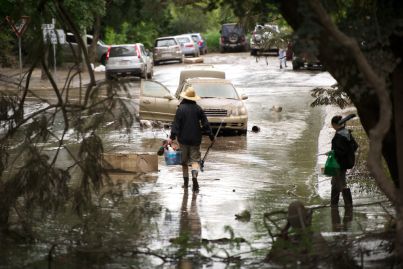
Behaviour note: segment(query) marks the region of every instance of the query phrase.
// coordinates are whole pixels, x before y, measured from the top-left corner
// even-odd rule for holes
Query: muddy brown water
[[[206,239],[211,241],[231,237],[225,226],[231,227],[235,237],[241,237],[250,243],[235,248],[222,244],[213,253],[225,257],[225,251],[231,254],[245,253],[240,256],[246,260],[244,267],[254,267],[253,263],[264,258],[272,242],[263,223],[263,213],[286,209],[289,203],[297,199],[312,207],[329,204],[329,197],[319,194],[317,169],[318,135],[324,124],[324,109],[309,107],[312,100],[310,90],[316,86],[328,87],[335,82],[327,72],[293,71],[290,66],[280,71],[276,57],[268,57],[268,65],[263,58],[258,60],[245,53],[209,54],[204,57],[205,63],[212,64],[218,69],[225,71],[228,79],[232,80],[240,93],[249,96],[245,101],[249,118],[247,136],[219,136],[205,163],[205,171],[199,174],[200,193],[195,194],[182,188],[182,175],[180,166],[167,166],[160,156],[158,172],[143,176],[117,175],[124,194],[124,202],[115,207],[106,202],[100,203],[102,210],[110,213],[110,222],[119,221],[119,225],[110,225],[110,230],[98,244],[112,244],[114,236],[117,242],[111,245],[126,245],[122,242],[157,251],[176,251],[170,242],[185,231],[192,240]],[[381,207],[355,207],[351,221],[343,221],[344,209],[340,209],[340,223],[333,226],[330,208],[315,210],[313,216],[313,224],[329,242],[341,234],[353,235],[365,231],[379,229],[383,224],[387,215]],[[68,247],[58,247],[55,257],[55,268],[129,268],[134,264],[140,268],[176,268],[176,263],[164,263],[158,258],[131,258],[130,252],[104,259],[94,254],[88,255],[78,252],[71,253]],[[170,131],[159,128],[141,128],[137,122],[128,135],[123,131],[111,131],[104,134],[106,151],[155,152]],[[11,265],[17,254],[23,253],[27,264],[46,265],[49,244],[44,243],[33,246],[16,246],[8,250],[2,249],[4,255],[10,255],[5,260]],[[186,66],[178,64],[165,64],[155,67],[154,80],[161,82],[174,92],[179,79],[179,72]],[[188,268],[228,268],[220,259],[204,265],[191,259],[192,251],[198,251],[203,254],[209,255],[204,248],[189,250]],[[378,259],[384,257],[386,253],[380,252],[364,259],[366,267],[376,267]],[[251,214],[251,219],[248,223],[236,220],[235,215],[247,209]],[[353,199],[362,203],[373,201],[367,194],[353,193]],[[38,228],[41,233],[56,236],[57,231],[50,231],[45,227],[57,227],[50,220],[51,224]],[[370,241],[356,246],[355,250],[371,248],[379,242]],[[137,222],[128,217],[137,204],[136,216],[145,220]],[[205,137],[201,146],[203,155],[210,142]],[[272,112],[271,106],[282,106],[282,112]],[[66,217],[70,224],[77,222],[74,216]],[[109,221],[103,219],[99,221],[104,229]],[[258,253],[250,253],[251,247],[263,250]],[[356,263],[361,264],[361,257],[354,253]],[[260,132],[251,132],[252,126],[259,126]],[[143,229],[134,229],[134,225],[147,226]],[[98,226],[92,223],[92,228],[96,230]],[[23,265],[20,260],[14,264]],[[268,269],[275,265],[267,264]],[[151,214],[142,214],[142,210]]]

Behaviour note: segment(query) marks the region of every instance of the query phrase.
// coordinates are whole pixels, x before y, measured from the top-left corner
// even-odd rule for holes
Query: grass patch
[[[367,163],[367,159],[369,148],[369,140],[358,118],[348,122],[347,128],[352,130],[352,133],[355,139],[359,146],[356,155],[356,161],[355,165],[348,175],[348,183],[356,188],[360,192],[379,194],[382,194],[382,192],[378,187],[376,182],[374,178],[371,174],[368,169]]]

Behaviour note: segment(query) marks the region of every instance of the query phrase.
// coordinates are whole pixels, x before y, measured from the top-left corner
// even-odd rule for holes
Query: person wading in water
[[[192,87],[189,87],[179,95],[183,98],[183,99],[178,107],[171,130],[170,136],[167,143],[170,144],[177,138],[182,154],[182,167],[184,182],[184,188],[187,188],[189,184],[188,166],[191,165],[191,172],[193,185],[192,190],[196,192],[199,191],[199,185],[197,179],[200,166],[201,153],[200,152],[200,146],[202,139],[202,132],[206,133],[212,142],[215,139],[206,116],[202,108],[196,104],[196,100],[201,99],[196,94]]]
[[[331,206],[336,207],[338,206],[340,191],[343,197],[345,207],[350,207],[353,205],[352,201],[352,197],[350,189],[346,184],[346,170],[350,169],[354,166],[355,160],[355,152],[357,149],[359,147],[351,133],[351,130],[346,129],[344,123],[340,123],[342,117],[338,115],[332,118],[331,123],[336,132],[332,140],[332,144],[331,148],[335,153],[335,157],[340,166],[340,170],[338,171],[337,175],[332,177],[331,184]]]

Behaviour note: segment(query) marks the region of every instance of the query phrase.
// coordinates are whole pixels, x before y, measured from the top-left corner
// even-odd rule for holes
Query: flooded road
[[[215,68],[226,72],[227,79],[231,80],[240,93],[249,97],[245,102],[249,115],[248,132],[247,136],[219,136],[205,163],[205,172],[199,174],[200,191],[197,195],[183,191],[182,184],[182,174],[180,166],[166,166],[161,156],[159,160],[159,170],[155,184],[149,185],[149,191],[155,193],[162,210],[160,218],[157,222],[158,232],[149,246],[156,249],[169,246],[172,239],[178,237],[183,229],[181,223],[186,222],[192,223],[191,235],[197,238],[214,240],[231,237],[225,227],[229,225],[236,237],[241,237],[250,242],[252,247],[267,249],[271,241],[263,222],[263,213],[279,210],[286,210],[289,203],[297,199],[310,206],[317,206],[329,204],[330,196],[329,192],[319,193],[318,186],[319,180],[330,186],[329,178],[318,177],[317,156],[319,134],[324,125],[325,109],[309,107],[312,100],[309,91],[315,87],[328,87],[336,82],[327,72],[300,71],[295,73],[290,66],[286,69],[278,69],[277,57],[269,57],[267,65],[264,58],[257,60],[245,53],[238,54],[211,54],[204,57],[204,64],[212,64]],[[113,150],[127,149],[155,152],[167,136],[170,130],[145,129],[135,125],[130,144],[118,145],[117,134],[113,138]],[[167,86],[174,93],[178,84],[180,71],[186,66],[178,64],[166,64],[155,67],[154,79]],[[315,211],[314,221],[324,234],[332,235],[332,222],[330,208]],[[373,222],[366,222],[373,214],[366,209],[358,208],[356,213],[361,222],[347,228],[352,231],[365,223],[366,229],[376,229],[384,219],[380,218]],[[247,209],[251,214],[251,222],[238,221],[234,216]],[[226,247],[229,254],[250,250],[250,246],[244,246],[234,252]],[[202,144],[202,157],[210,142],[205,137]],[[282,106],[282,112],[272,112],[271,106]],[[253,126],[258,126],[261,132],[255,133],[250,131]],[[225,264],[215,263],[213,268],[225,268]],[[381,215],[385,213],[380,209],[376,212]],[[369,201],[364,198],[362,202]],[[354,194],[354,199],[359,198]]]
[[[151,221],[141,237],[137,237],[131,226],[119,234],[129,241],[139,240],[145,249],[155,251],[189,251],[188,268],[227,268],[227,264],[220,259],[207,265],[191,258],[195,251],[207,256],[225,257],[227,253],[250,261],[242,266],[253,268],[253,261],[262,261],[273,243],[263,220],[264,213],[286,209],[291,201],[300,200],[310,207],[329,204],[330,194],[318,187],[330,183],[327,178],[318,175],[317,154],[330,149],[318,149],[319,134],[325,125],[326,109],[309,107],[313,100],[309,91],[315,87],[328,87],[336,82],[327,72],[293,71],[290,63],[287,69],[279,69],[277,57],[269,57],[267,64],[264,58],[258,60],[247,53],[209,54],[204,56],[204,63],[226,72],[227,79],[231,80],[240,93],[249,96],[245,102],[249,118],[247,136],[219,136],[205,163],[205,171],[199,174],[200,192],[195,194],[182,188],[182,172],[180,166],[166,166],[163,157],[158,159],[159,171],[141,177],[119,174],[120,182],[135,180],[141,182],[140,187],[130,188],[130,185],[122,185],[127,199],[121,207],[113,209],[106,206],[104,210],[121,215],[135,205],[145,212],[153,211]],[[106,152],[156,152],[169,133],[168,129],[152,128],[143,128],[137,122],[132,126],[130,134],[117,130],[106,133],[104,139]],[[385,221],[385,211],[379,207],[357,207],[343,231],[333,229],[331,209],[325,207],[314,211],[313,224],[328,239],[342,232],[355,233],[379,228]],[[168,87],[173,94],[178,84],[180,71],[186,68],[186,64],[165,64],[154,67],[154,79]],[[207,248],[201,247],[181,249],[183,244],[175,248],[172,243],[185,234],[188,241],[219,242],[226,238],[236,237],[245,239],[248,243],[241,243],[239,248],[224,243],[209,253]],[[178,264],[162,263],[160,258],[154,257],[139,261],[141,268],[176,268]],[[103,264],[107,268],[124,268],[121,257],[113,261],[96,261],[97,266]],[[353,200],[364,203],[373,201],[372,197],[367,197],[363,194],[353,192]],[[238,221],[235,216],[246,210],[251,213],[250,221]],[[202,157],[211,141],[205,136],[201,147]],[[70,264],[84,266],[90,264],[78,259]],[[282,106],[282,112],[271,111],[272,106]],[[259,126],[260,132],[251,132],[252,126]],[[69,268],[58,259],[59,268]],[[147,197],[148,201],[138,201],[138,196]],[[251,253],[251,248],[263,250]],[[344,208],[339,212],[344,215]]]

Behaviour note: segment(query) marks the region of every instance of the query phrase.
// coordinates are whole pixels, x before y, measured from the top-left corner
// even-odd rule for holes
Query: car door
[[[141,120],[153,120],[167,122],[172,122],[174,118],[177,108],[179,104],[179,100],[172,96],[169,90],[165,86],[158,82],[150,80],[142,80],[140,88],[140,99],[139,116]]]

